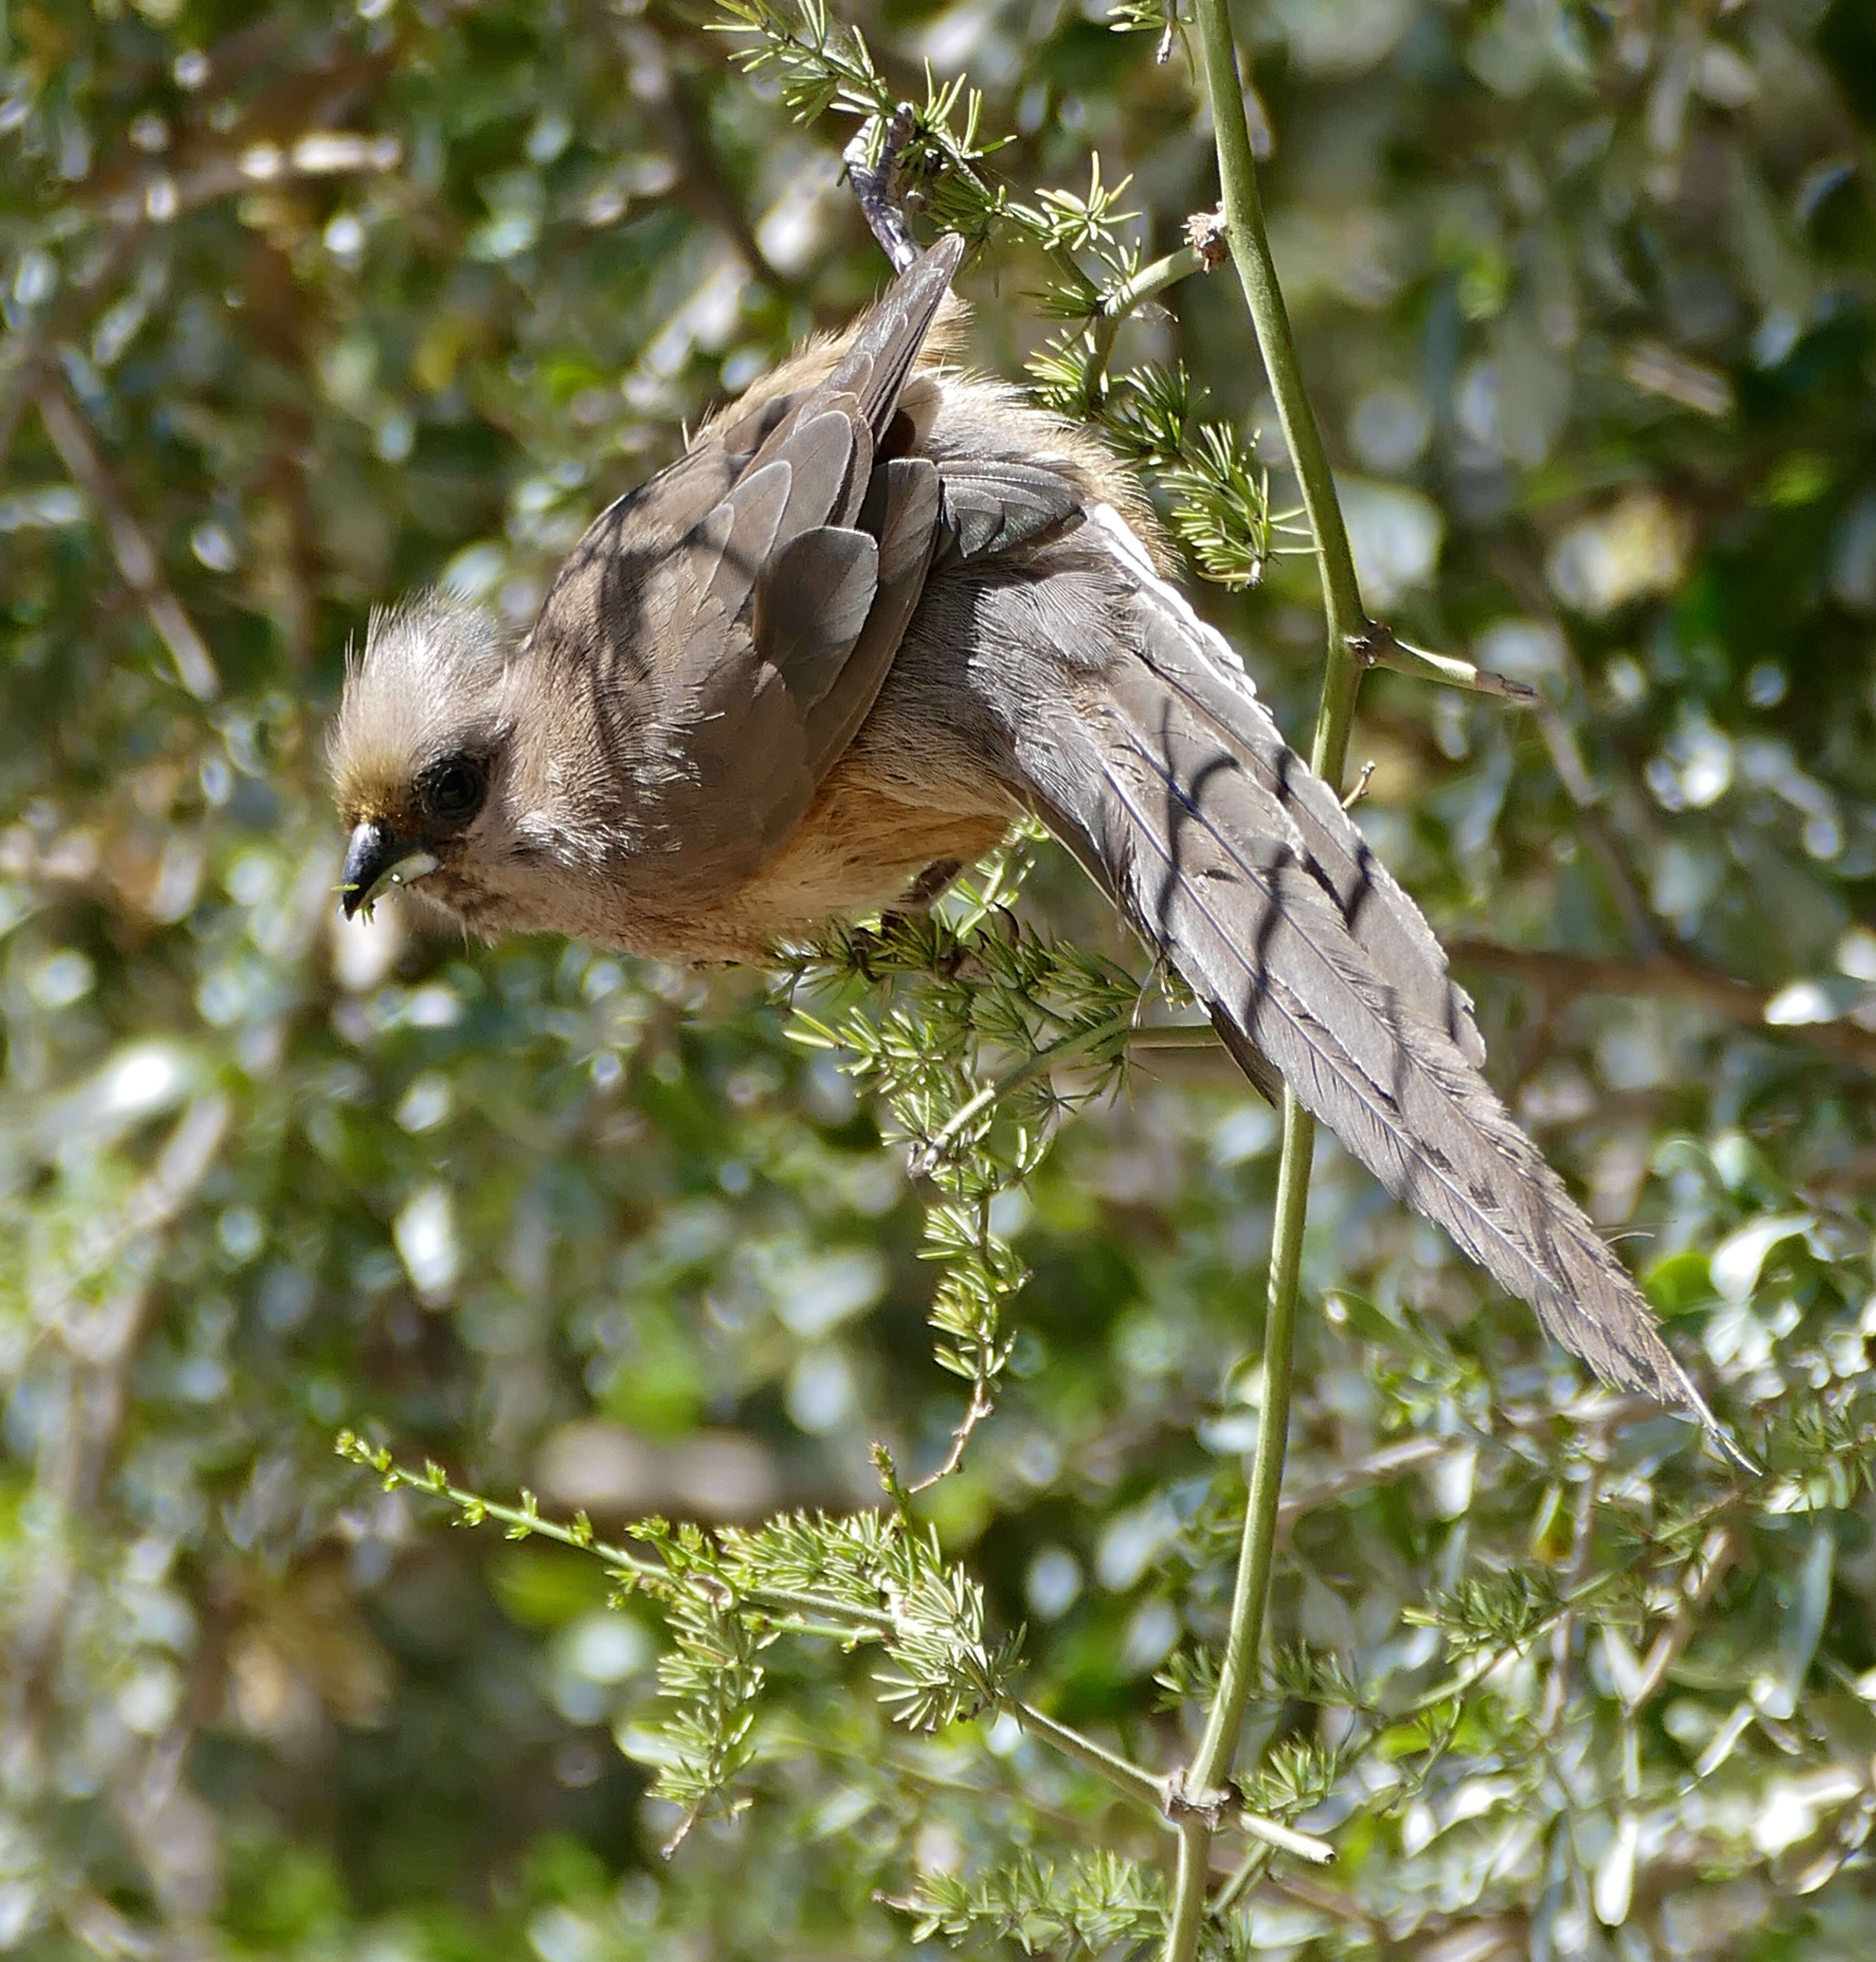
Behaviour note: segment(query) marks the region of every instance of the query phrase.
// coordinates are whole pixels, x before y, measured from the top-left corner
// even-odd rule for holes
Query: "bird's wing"
[[[661,893],[723,893],[778,852],[801,822],[823,778],[874,705],[922,586],[941,517],[938,474],[930,462],[904,455],[893,421],[900,398],[962,252],[962,241],[948,237],[909,268],[853,330],[823,379],[717,426],[692,453],[595,526],[589,555],[602,561],[596,609],[562,577],[544,609],[537,639],[553,615],[563,642],[587,609],[599,615],[606,711],[638,806],[628,819],[650,850]]]

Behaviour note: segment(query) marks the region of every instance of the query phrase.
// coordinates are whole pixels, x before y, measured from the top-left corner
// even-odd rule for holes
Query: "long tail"
[[[1730,1457],[1747,1465],[1659,1334],[1650,1307],[1591,1222],[1478,1072],[1483,1043],[1424,917],[1378,862],[1331,791],[1286,744],[1228,647],[1153,570],[1134,535],[1111,510],[1088,514],[1115,567],[1123,645],[1090,700],[1067,704],[1017,743],[1031,749],[1025,775],[1044,795],[1046,817],[1151,942],[1162,949],[1206,1005],[1228,1045],[1254,1079],[1267,1084],[1272,1067],[1392,1193],[1437,1222],[1503,1286],[1532,1305],[1545,1329],[1604,1379],[1690,1410]]]

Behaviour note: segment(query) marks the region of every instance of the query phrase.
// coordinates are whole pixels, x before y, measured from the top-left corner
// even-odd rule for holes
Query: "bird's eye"
[[[446,759],[425,774],[420,788],[423,803],[430,815],[444,820],[460,821],[473,815],[482,803],[487,789],[487,775],[483,764],[471,757],[461,756]]]

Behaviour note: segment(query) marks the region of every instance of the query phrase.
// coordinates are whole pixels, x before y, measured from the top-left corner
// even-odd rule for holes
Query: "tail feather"
[[[1286,743],[1257,698],[1255,687],[1227,641],[1199,618],[1183,593],[1157,577],[1138,538],[1112,509],[1101,506],[1090,514],[1090,523],[1130,577],[1139,596],[1131,611],[1143,658],[1166,685],[1178,692],[1220,740],[1235,746],[1257,778],[1278,797],[1301,839],[1306,861],[1329,887],[1354,937],[1416,1016],[1447,1032],[1470,1061],[1481,1063],[1486,1053],[1467,992],[1450,980],[1445,951],[1420,911],[1376,854],[1331,789]]]
[[[1329,789],[1296,758],[1210,630],[1159,580],[1117,519],[1111,551],[1125,586],[1123,644],[1091,705],[1067,705],[1032,736],[1053,822],[1150,941],[1165,951],[1209,1008],[1232,1052],[1257,1081],[1275,1070],[1393,1194],[1435,1221],[1500,1284],[1534,1306],[1545,1329],[1604,1378],[1689,1409],[1734,1459],[1744,1462],[1660,1334],[1645,1299],[1561,1181],[1478,1072],[1483,1045],[1424,916],[1376,862]]]

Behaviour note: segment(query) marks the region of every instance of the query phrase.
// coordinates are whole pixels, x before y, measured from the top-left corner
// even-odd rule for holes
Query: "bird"
[[[337,804],[348,832],[340,893],[347,917],[401,885],[481,937],[539,931],[673,963],[761,962],[841,921],[925,903],[1027,819],[1053,832],[1152,950],[1182,976],[1248,1078],[1274,1101],[1285,1085],[1396,1197],[1430,1219],[1599,1377],[1690,1413],[1735,1464],[1748,1465],[1662,1337],[1646,1297],[1481,1074],[1485,1045],[1434,932],[1331,788],[1284,740],[1236,652],[1181,592],[1138,484],[1089,430],[954,363],[960,239],[947,236],[919,256],[845,332],[807,345],[702,426],[677,461],[601,513],[565,559],[526,634],[507,634],[472,602],[432,590],[376,613],[347,673],[328,747]]]

